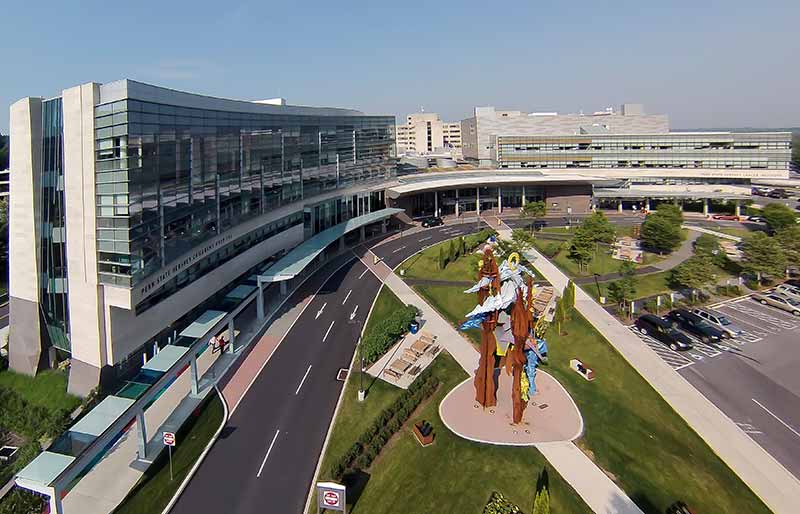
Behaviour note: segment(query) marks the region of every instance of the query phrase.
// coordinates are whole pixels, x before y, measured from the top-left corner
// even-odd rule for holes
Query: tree
[[[614,242],[616,235],[616,230],[606,216],[601,211],[595,211],[582,222],[582,226],[595,242],[600,242],[608,244]]]
[[[702,234],[694,241],[694,254],[700,256],[711,259],[714,264],[720,267],[725,267],[728,263],[728,258],[720,246],[718,238],[710,234]]]
[[[438,260],[439,269],[441,270],[445,269],[446,265],[446,263],[444,251],[444,247],[440,245],[439,249],[439,253]]]
[[[760,284],[764,276],[773,277],[779,277],[784,274],[786,267],[786,257],[776,238],[773,238],[762,232],[756,232],[745,238],[741,248],[743,254],[741,263],[743,270],[755,275]]]
[[[762,208],[762,215],[764,218],[771,231],[775,232],[787,227],[797,225],[797,218],[793,210],[785,205],[778,203],[771,203]]]
[[[573,281],[569,280],[564,290],[563,299],[566,305],[568,311],[574,308],[575,304],[575,285]]]
[[[682,238],[680,223],[676,221],[668,215],[661,214],[657,213],[648,214],[641,228],[641,238],[644,245],[659,252],[671,252],[679,245]]]
[[[580,270],[583,271],[585,265],[586,265],[592,260],[595,248],[595,242],[591,236],[581,227],[579,227],[572,238],[570,244],[568,257],[579,265]]]
[[[448,249],[448,263],[453,262],[455,262],[458,256],[457,255],[457,251],[456,247],[455,240],[451,240]]]
[[[703,256],[695,255],[674,268],[671,273],[671,281],[680,286],[690,289],[694,298],[696,291],[713,282],[716,278],[713,272],[714,268],[710,258]]]
[[[566,322],[567,316],[566,309],[564,304],[563,297],[556,302],[556,307],[554,315],[554,320],[556,323],[556,327],[559,334],[562,334],[562,324]]]
[[[677,205],[668,203],[662,203],[657,206],[655,214],[663,216],[671,220],[678,225],[682,224],[683,220],[683,214],[681,210]]]
[[[634,299],[636,292],[636,282],[635,265],[629,261],[624,261],[620,266],[619,272],[621,276],[609,285],[608,290],[609,298],[614,302],[624,309],[629,301]]]
[[[8,137],[0,134],[0,172],[9,168],[9,150]]]
[[[523,253],[533,247],[533,242],[534,240],[533,235],[523,229],[514,229],[512,232],[512,236],[511,238],[514,249],[519,253]]]
[[[795,224],[795,225],[780,229],[775,235],[776,240],[783,251],[786,259],[787,266],[791,266],[800,267],[800,225]]]
[[[538,492],[534,501],[533,514],[550,514],[550,510],[549,493],[547,488],[543,488],[540,492]]]
[[[534,226],[537,219],[546,215],[546,203],[543,201],[536,201],[532,202],[526,202],[523,206],[520,213],[520,217],[524,219],[531,220],[531,234],[533,234]]]

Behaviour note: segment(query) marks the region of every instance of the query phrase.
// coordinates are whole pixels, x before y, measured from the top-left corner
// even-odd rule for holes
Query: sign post
[[[325,510],[343,512],[346,514],[346,486],[331,482],[318,482],[316,485],[318,500],[318,514]]]
[[[164,445],[168,446],[169,457],[170,477],[170,481],[174,480],[173,479],[172,450],[172,447],[176,445],[176,440],[175,433],[171,432],[163,432],[163,441]]]

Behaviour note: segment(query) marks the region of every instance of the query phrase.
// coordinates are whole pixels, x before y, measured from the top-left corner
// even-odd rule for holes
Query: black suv
[[[709,343],[713,341],[719,341],[725,337],[725,333],[707,322],[699,316],[685,309],[677,309],[670,312],[666,317],[670,320],[674,322],[673,326],[677,326],[686,331],[696,336],[705,343]]]
[[[421,224],[423,228],[427,228],[439,226],[444,224],[442,218],[438,217],[431,217],[424,219]]]
[[[650,314],[646,314],[639,317],[635,323],[636,328],[644,335],[648,335],[670,347],[673,350],[687,350],[692,348],[691,340],[684,334],[675,329],[670,322],[660,317]]]

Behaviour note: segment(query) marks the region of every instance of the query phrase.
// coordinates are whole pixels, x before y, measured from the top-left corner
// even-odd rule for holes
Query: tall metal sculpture
[[[477,284],[464,293],[477,293],[479,303],[468,315],[461,329],[481,327],[481,341],[479,365],[474,380],[477,401],[483,408],[496,406],[496,386],[494,378],[495,356],[501,357],[501,365],[512,380],[513,424],[521,424],[530,393],[535,389],[534,379],[536,367],[546,349],[545,341],[538,338],[533,310],[534,290],[531,271],[519,264],[519,255],[513,254],[498,267],[491,247],[487,245],[484,251]]]

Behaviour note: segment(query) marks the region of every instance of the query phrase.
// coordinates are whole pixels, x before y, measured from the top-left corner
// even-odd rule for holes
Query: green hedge
[[[0,514],[40,514],[46,502],[43,497],[19,488],[15,488],[0,501]]]
[[[436,390],[439,384],[439,379],[426,370],[411,385],[394,403],[382,411],[373,423],[343,455],[330,466],[330,477],[340,482],[349,469],[364,469],[368,468],[394,434],[398,432],[418,406]]]
[[[521,514],[522,512],[520,508],[505,498],[501,493],[493,492],[488,502],[483,511],[483,514]]]
[[[465,247],[467,252],[471,252],[475,250],[479,245],[485,243],[488,238],[498,233],[494,230],[489,228],[483,228],[480,232],[470,235],[464,237],[464,241]]]
[[[363,355],[366,364],[371,364],[380,358],[393,344],[409,330],[409,325],[419,313],[418,309],[414,305],[409,305],[397,310],[379,322],[374,329],[365,335],[361,343]]]
[[[66,425],[68,413],[64,412],[54,412],[29,402],[16,391],[8,388],[0,387],[0,426],[32,439],[36,439],[44,435],[54,436],[60,433]]]

